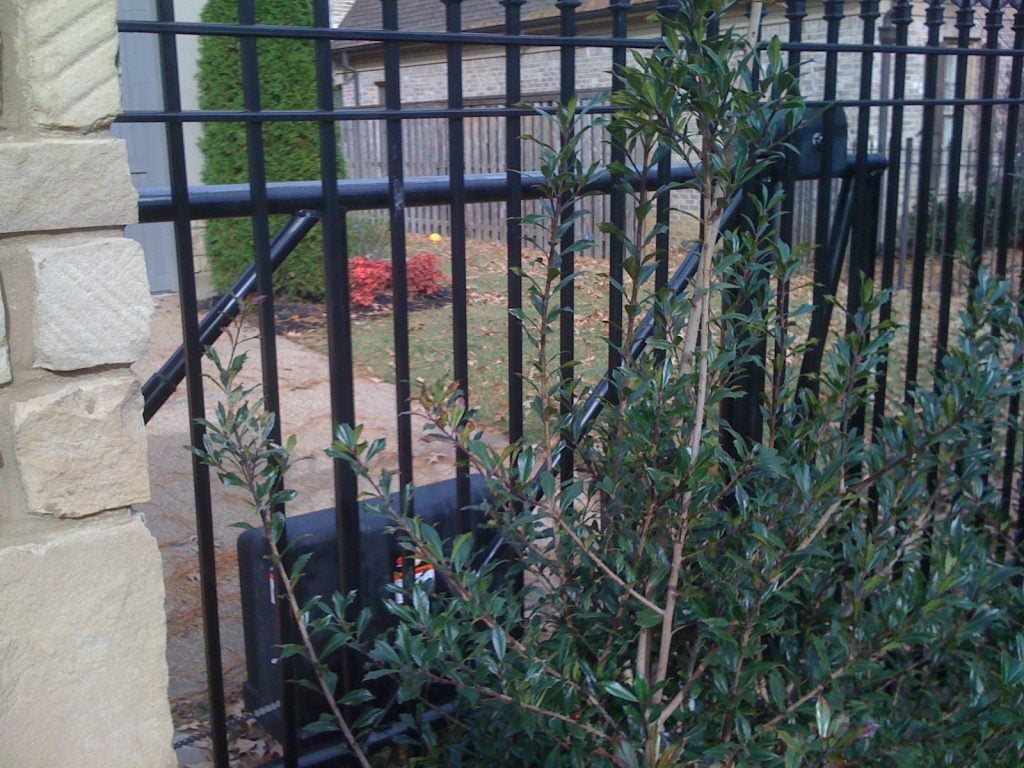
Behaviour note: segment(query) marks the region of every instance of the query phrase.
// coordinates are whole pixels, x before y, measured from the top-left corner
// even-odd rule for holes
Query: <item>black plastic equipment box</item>
[[[254,711],[280,699],[278,609],[274,597],[272,569],[266,558],[269,551],[261,529],[246,530],[237,540],[247,675],[243,693],[248,711]],[[300,605],[316,594],[328,598],[338,590],[338,555],[336,541],[334,508],[287,518],[286,539],[294,543],[289,553],[293,558],[312,551],[297,589]],[[372,501],[360,504],[361,563],[359,593],[375,613],[370,632],[377,632],[391,620],[381,601],[389,598],[386,588],[394,577],[396,559],[402,555],[395,536],[385,530],[393,525],[389,518],[367,510]],[[443,539],[452,539],[458,534],[455,480],[416,488],[414,496],[415,513],[435,527]],[[297,686],[297,714],[300,725],[312,722],[326,709],[317,693]],[[479,547],[489,546],[495,539],[496,529],[484,525],[484,513],[474,508],[470,513]],[[481,477],[471,478],[471,505],[479,505],[487,498],[486,485]],[[280,738],[280,710],[275,710],[260,717],[261,724]]]

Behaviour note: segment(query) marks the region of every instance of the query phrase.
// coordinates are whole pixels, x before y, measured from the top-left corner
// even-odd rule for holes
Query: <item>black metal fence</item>
[[[184,379],[193,445],[202,445],[205,402],[201,366],[203,351],[237,310],[236,298],[223,298],[199,321],[191,225],[197,218],[248,217],[254,232],[253,268],[235,286],[235,295],[258,294],[263,386],[267,408],[278,410],[279,389],[275,339],[274,270],[313,227],[323,228],[331,411],[334,422],[356,424],[347,238],[352,211],[387,211],[394,293],[392,314],[399,481],[413,484],[409,295],[406,287],[407,227],[411,209],[442,206],[450,223],[452,318],[451,358],[455,377],[473,403],[474,382],[469,363],[466,210],[473,202],[502,202],[507,275],[507,436],[514,441],[523,435],[523,338],[514,312],[521,307],[523,250],[520,217],[540,183],[523,152],[522,53],[528,45],[557,50],[561,102],[576,94],[576,50],[609,51],[608,62],[622,65],[629,50],[658,46],[657,36],[629,36],[653,9],[671,12],[673,4],[610,0],[602,9],[576,0],[493,0],[503,22],[481,30],[462,32],[460,0],[443,1],[444,29],[403,30],[399,0],[381,0],[382,29],[330,28],[328,0],[313,0],[313,27],[256,26],[256,0],[239,0],[239,24],[175,22],[172,0],[158,0],[158,22],[121,21],[121,32],[155,36],[161,49],[163,110],[123,114],[121,120],[165,125],[171,172],[170,188],[141,190],[140,215],[142,222],[174,222],[184,347],[144,386],[147,420]],[[783,6],[749,5],[774,20],[792,64],[805,64],[809,91],[838,109],[826,113],[807,146],[813,173],[782,179],[787,194],[781,236],[791,242],[813,243],[813,334],[825,339],[829,326],[825,296],[846,290],[854,305],[861,273],[904,296],[881,311],[906,323],[901,372],[880,371],[877,413],[918,386],[922,355],[941,355],[982,262],[999,275],[1021,279],[1021,123],[1024,17],[1020,5],[893,1],[882,16],[879,0],[858,2],[790,0]],[[214,762],[218,767],[230,764],[208,470],[194,459],[194,492]],[[183,111],[176,38],[216,34],[238,39],[245,108],[240,111]],[[288,111],[260,108],[258,39],[315,41],[318,108]],[[188,187],[183,125],[235,120],[247,127],[249,184],[229,187]],[[316,122],[320,128],[321,179],[290,183],[267,182],[262,125],[279,120]],[[373,110],[335,106],[331,45],[343,41],[377,41],[381,47],[384,76],[382,105]],[[329,480],[334,488],[339,586],[344,592],[359,586],[361,560],[356,478],[338,461]],[[354,121],[378,123],[386,157],[386,178],[338,180],[337,127]],[[448,98],[443,106],[409,108],[401,88],[403,54],[411,44],[443,48]],[[467,48],[490,50],[504,60],[504,106],[466,107],[463,89],[464,53]],[[416,121],[441,121],[446,131],[446,175],[407,177],[405,136]],[[467,121],[485,117],[502,121],[503,169],[494,173],[466,174]],[[1005,440],[1007,467],[1001,479],[1005,516],[1019,527],[1024,508],[1017,445],[1019,398],[1012,400]],[[281,701],[285,766],[330,763],[330,754],[305,755],[289,684]],[[607,196],[607,218],[621,228],[627,215],[625,197],[605,175],[598,185]],[[613,334],[621,316],[621,295],[609,284],[606,316]],[[607,274],[621,279],[622,245],[606,243]],[[568,311],[561,329],[562,357],[572,357],[574,311]],[[461,465],[455,474],[460,509],[471,496],[468,474]],[[538,33],[525,25],[546,10],[557,28]],[[271,214],[290,214],[288,226],[272,237]],[[663,165],[658,178],[683,177],[684,170]],[[685,261],[672,283],[683,290],[687,278]],[[586,18],[588,35],[577,34],[579,20]],[[295,671],[282,663],[283,679]],[[844,86],[843,73],[858,75]],[[619,86],[609,73],[608,91]],[[668,253],[668,235],[658,245]]]

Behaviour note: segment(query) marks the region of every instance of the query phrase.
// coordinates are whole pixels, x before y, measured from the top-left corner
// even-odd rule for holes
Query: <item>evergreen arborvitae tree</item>
[[[313,109],[317,108],[314,42],[288,39],[262,39],[258,42],[261,101],[264,109]],[[315,180],[320,178],[319,127],[317,122],[273,122],[263,123],[267,181]],[[198,69],[199,106],[204,110],[239,110],[244,109],[239,38],[211,36],[201,38]],[[207,185],[249,182],[245,124],[234,122],[214,122],[205,124],[200,144],[204,159],[202,178]],[[250,219],[220,219],[207,222],[206,244],[216,289],[224,292],[254,259],[252,227]],[[319,300],[324,294],[321,235],[318,227],[306,237],[275,275],[275,285],[279,293],[287,298]],[[299,0],[262,0],[256,5],[257,24],[307,26],[312,25],[312,3]],[[237,0],[208,0],[201,17],[204,22],[238,23]],[[276,216],[271,218],[271,236],[281,227],[286,217]],[[339,175],[344,177],[344,164],[339,153]]]

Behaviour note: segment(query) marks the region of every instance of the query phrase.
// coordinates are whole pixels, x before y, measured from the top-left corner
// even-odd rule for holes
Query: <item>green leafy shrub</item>
[[[656,766],[1018,765],[1024,748],[1024,631],[1019,573],[993,557],[1003,540],[999,495],[991,483],[1002,461],[988,435],[1023,379],[1013,348],[1024,339],[1018,304],[1006,285],[983,278],[961,337],[936,372],[937,386],[878,422],[867,436],[856,424],[873,405],[875,371],[886,361],[894,330],[873,320],[887,297],[866,286],[848,332],[831,343],[811,395],[792,366],[763,399],[765,434],[757,440],[734,433],[714,415],[738,390],[759,339],[771,336],[777,356],[801,353],[792,315],[780,315],[773,288],[794,276],[800,256],[778,241],[772,212],[779,200],[755,180],[774,156],[769,128],[775,120],[792,125],[799,114],[792,81],[773,44],[760,68],[738,34],[706,26],[720,6],[697,1],[670,30],[665,47],[625,72],[612,129],[626,143],[641,178],[667,147],[697,168],[696,190],[703,196],[703,255],[693,286],[682,299],[650,290],[657,230],[642,227],[653,198],[641,185],[630,187],[640,224],[626,240],[626,333],[623,364],[613,375],[619,396],[586,435],[558,416],[565,393],[587,394],[582,381],[560,379],[554,332],[560,312],[562,205],[586,174],[572,153],[572,133],[561,126],[569,150],[548,146],[544,166],[550,187],[537,245],[547,254],[547,278],[529,284],[532,313],[523,316],[536,351],[530,377],[544,438],[497,452],[484,441],[455,391],[435,388],[424,397],[436,439],[462,448],[496,495],[492,516],[517,556],[511,566],[521,578],[498,584],[467,536],[448,542],[401,509],[389,509],[408,549],[434,566],[447,590],[433,596],[417,588],[389,608],[399,623],[395,632],[362,646],[373,674],[392,674],[412,700],[440,682],[455,686],[458,707],[440,747],[429,730],[419,731],[432,765]],[[725,204],[735,191],[754,186],[748,226],[716,236]],[[656,320],[655,355],[630,356],[638,319],[650,308]],[[331,454],[349,459],[369,478],[359,437],[343,427]],[[566,434],[573,437],[580,470],[568,481],[553,470]],[[377,490],[386,495],[392,475],[384,473]]]
[[[258,41],[261,102],[264,109],[295,109],[312,110],[317,108],[314,45],[311,41],[264,39]],[[263,130],[267,181],[315,180],[320,177],[319,126],[316,122],[265,122]],[[198,73],[199,106],[204,110],[240,110],[244,107],[239,38],[208,36],[200,38]],[[204,159],[202,177],[205,184],[248,183],[248,171],[245,124],[234,122],[205,123],[200,144]],[[250,219],[218,219],[207,222],[206,243],[216,290],[226,291],[241,272],[253,263],[254,254],[252,227]],[[319,228],[311,232],[276,273],[275,284],[282,294],[290,298],[316,300],[323,299],[322,236]],[[312,25],[312,4],[283,0],[263,0],[256,5],[257,24],[308,26]],[[208,0],[202,14],[203,22],[238,23],[236,0]],[[283,225],[287,217],[273,216],[270,223],[271,236]],[[339,154],[339,175],[344,177],[345,165]]]
[[[926,252],[933,255],[947,252],[945,237],[945,228],[950,209],[948,200],[933,195],[928,196],[926,211],[929,224],[926,243]],[[956,208],[956,242],[949,244],[948,251],[965,253],[971,250],[976,202],[976,194],[972,189],[958,196]],[[999,225],[1002,184],[989,185],[985,203],[985,248],[996,247]],[[1019,248],[1024,244],[1024,199],[1018,195],[1016,210],[1011,206],[1008,227],[1008,247]],[[912,238],[916,235],[915,224],[922,206],[918,204],[908,217],[908,227]]]
[[[670,26],[664,45],[624,70],[610,128],[634,159],[617,170],[638,213],[631,233],[611,231],[625,242],[623,363],[611,374],[616,392],[590,430],[580,431],[578,411],[560,415],[568,397],[586,398],[587,385],[559,360],[557,338],[567,259],[586,244],[562,245],[570,201],[579,212],[593,167],[583,166],[576,150],[583,132],[573,103],[554,116],[562,142],[541,147],[546,186],[541,213],[527,220],[544,269],[523,274],[530,309],[520,314],[533,352],[527,384],[542,436],[498,451],[484,438],[455,387],[436,386],[422,392],[430,438],[461,450],[492,491],[491,518],[515,556],[500,564],[475,549],[471,532],[448,541],[409,511],[410,488],[395,507],[380,501],[408,553],[435,568],[439,590],[395,584],[396,599],[385,603],[396,626],[375,637],[366,636],[366,612],[353,616],[352,595],[305,605],[312,642],[361,654],[370,679],[393,678],[416,765],[665,768],[669,766],[1018,766],[1024,758],[1024,602],[1020,570],[1001,557],[1010,537],[996,486],[1007,403],[1023,386],[1021,297],[983,273],[955,340],[934,373],[935,385],[862,429],[876,394],[876,373],[887,360],[895,327],[877,320],[887,297],[865,280],[858,309],[827,350],[813,390],[803,386],[795,364],[774,380],[761,401],[764,435],[744,436],[719,417],[721,405],[737,396],[764,337],[782,358],[800,355],[796,317],[807,309],[782,312],[776,291],[796,275],[802,253],[778,241],[776,193],[762,179],[780,152],[772,126],[798,124],[802,105],[776,40],[757,56],[742,34],[713,25],[724,8],[715,0],[694,0]],[[683,296],[653,289],[659,228],[646,226],[658,192],[638,181],[668,150],[695,168],[703,246],[695,278]],[[329,455],[349,461],[381,499],[390,499],[394,474],[369,470],[384,442],[364,440],[360,428],[340,424]],[[423,721],[439,684],[455,697],[442,735]],[[750,204],[744,226],[720,232],[727,202],[742,190]],[[369,727],[383,714],[368,692],[356,690],[343,700],[365,703],[359,721]],[[653,317],[652,355],[631,354],[646,313]],[[577,471],[564,479],[557,464],[571,439]]]
[[[390,253],[390,228],[387,214],[367,211],[350,213],[347,218],[348,251],[350,256],[361,256],[377,258],[387,258]]]
[[[1008,362],[1004,345],[989,333],[993,323],[1017,343],[1024,339],[1014,299],[1004,285],[984,279],[965,333],[944,361],[940,386],[884,420],[869,440],[850,427],[855,412],[870,405],[872,377],[893,331],[867,321],[883,299],[867,292],[852,332],[837,340],[822,368],[820,397],[812,402],[789,380],[778,391],[764,442],[737,441],[734,455],[721,451],[716,423],[702,435],[702,456],[693,462],[678,435],[693,422],[693,373],[684,372],[677,356],[639,362],[620,372],[627,402],[579,444],[587,472],[567,485],[543,470],[538,484],[548,492],[538,502],[531,477],[551,454],[542,446],[517,446],[498,455],[484,442],[452,393],[431,393],[432,421],[443,441],[465,448],[498,497],[491,513],[518,557],[513,567],[523,586],[495,582],[496,565],[484,567],[468,536],[444,543],[430,527],[399,509],[389,510],[407,549],[435,567],[447,589],[436,595],[417,588],[388,608],[400,624],[391,635],[356,642],[374,675],[393,675],[410,701],[442,682],[456,686],[458,707],[443,737],[420,730],[428,765],[689,766],[1020,765],[1024,743],[1024,614],[1019,571],[993,558],[1001,503],[989,481],[1002,461],[985,436],[1022,380],[1019,364]],[[332,454],[352,458],[367,455],[358,434],[341,429]],[[714,364],[715,403],[731,395],[728,366]],[[336,626],[356,639],[355,625],[337,614]]]

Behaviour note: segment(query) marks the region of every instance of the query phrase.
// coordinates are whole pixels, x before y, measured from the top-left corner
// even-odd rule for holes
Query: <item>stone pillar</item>
[[[64,766],[166,768],[177,764],[171,746],[172,727],[167,699],[166,636],[161,562],[155,540],[129,506],[149,498],[140,386],[127,367],[146,350],[151,309],[143,257],[137,244],[123,237],[123,227],[136,220],[136,202],[123,145],[107,129],[119,107],[115,0],[3,0],[0,4],[0,766],[52,768]]]

